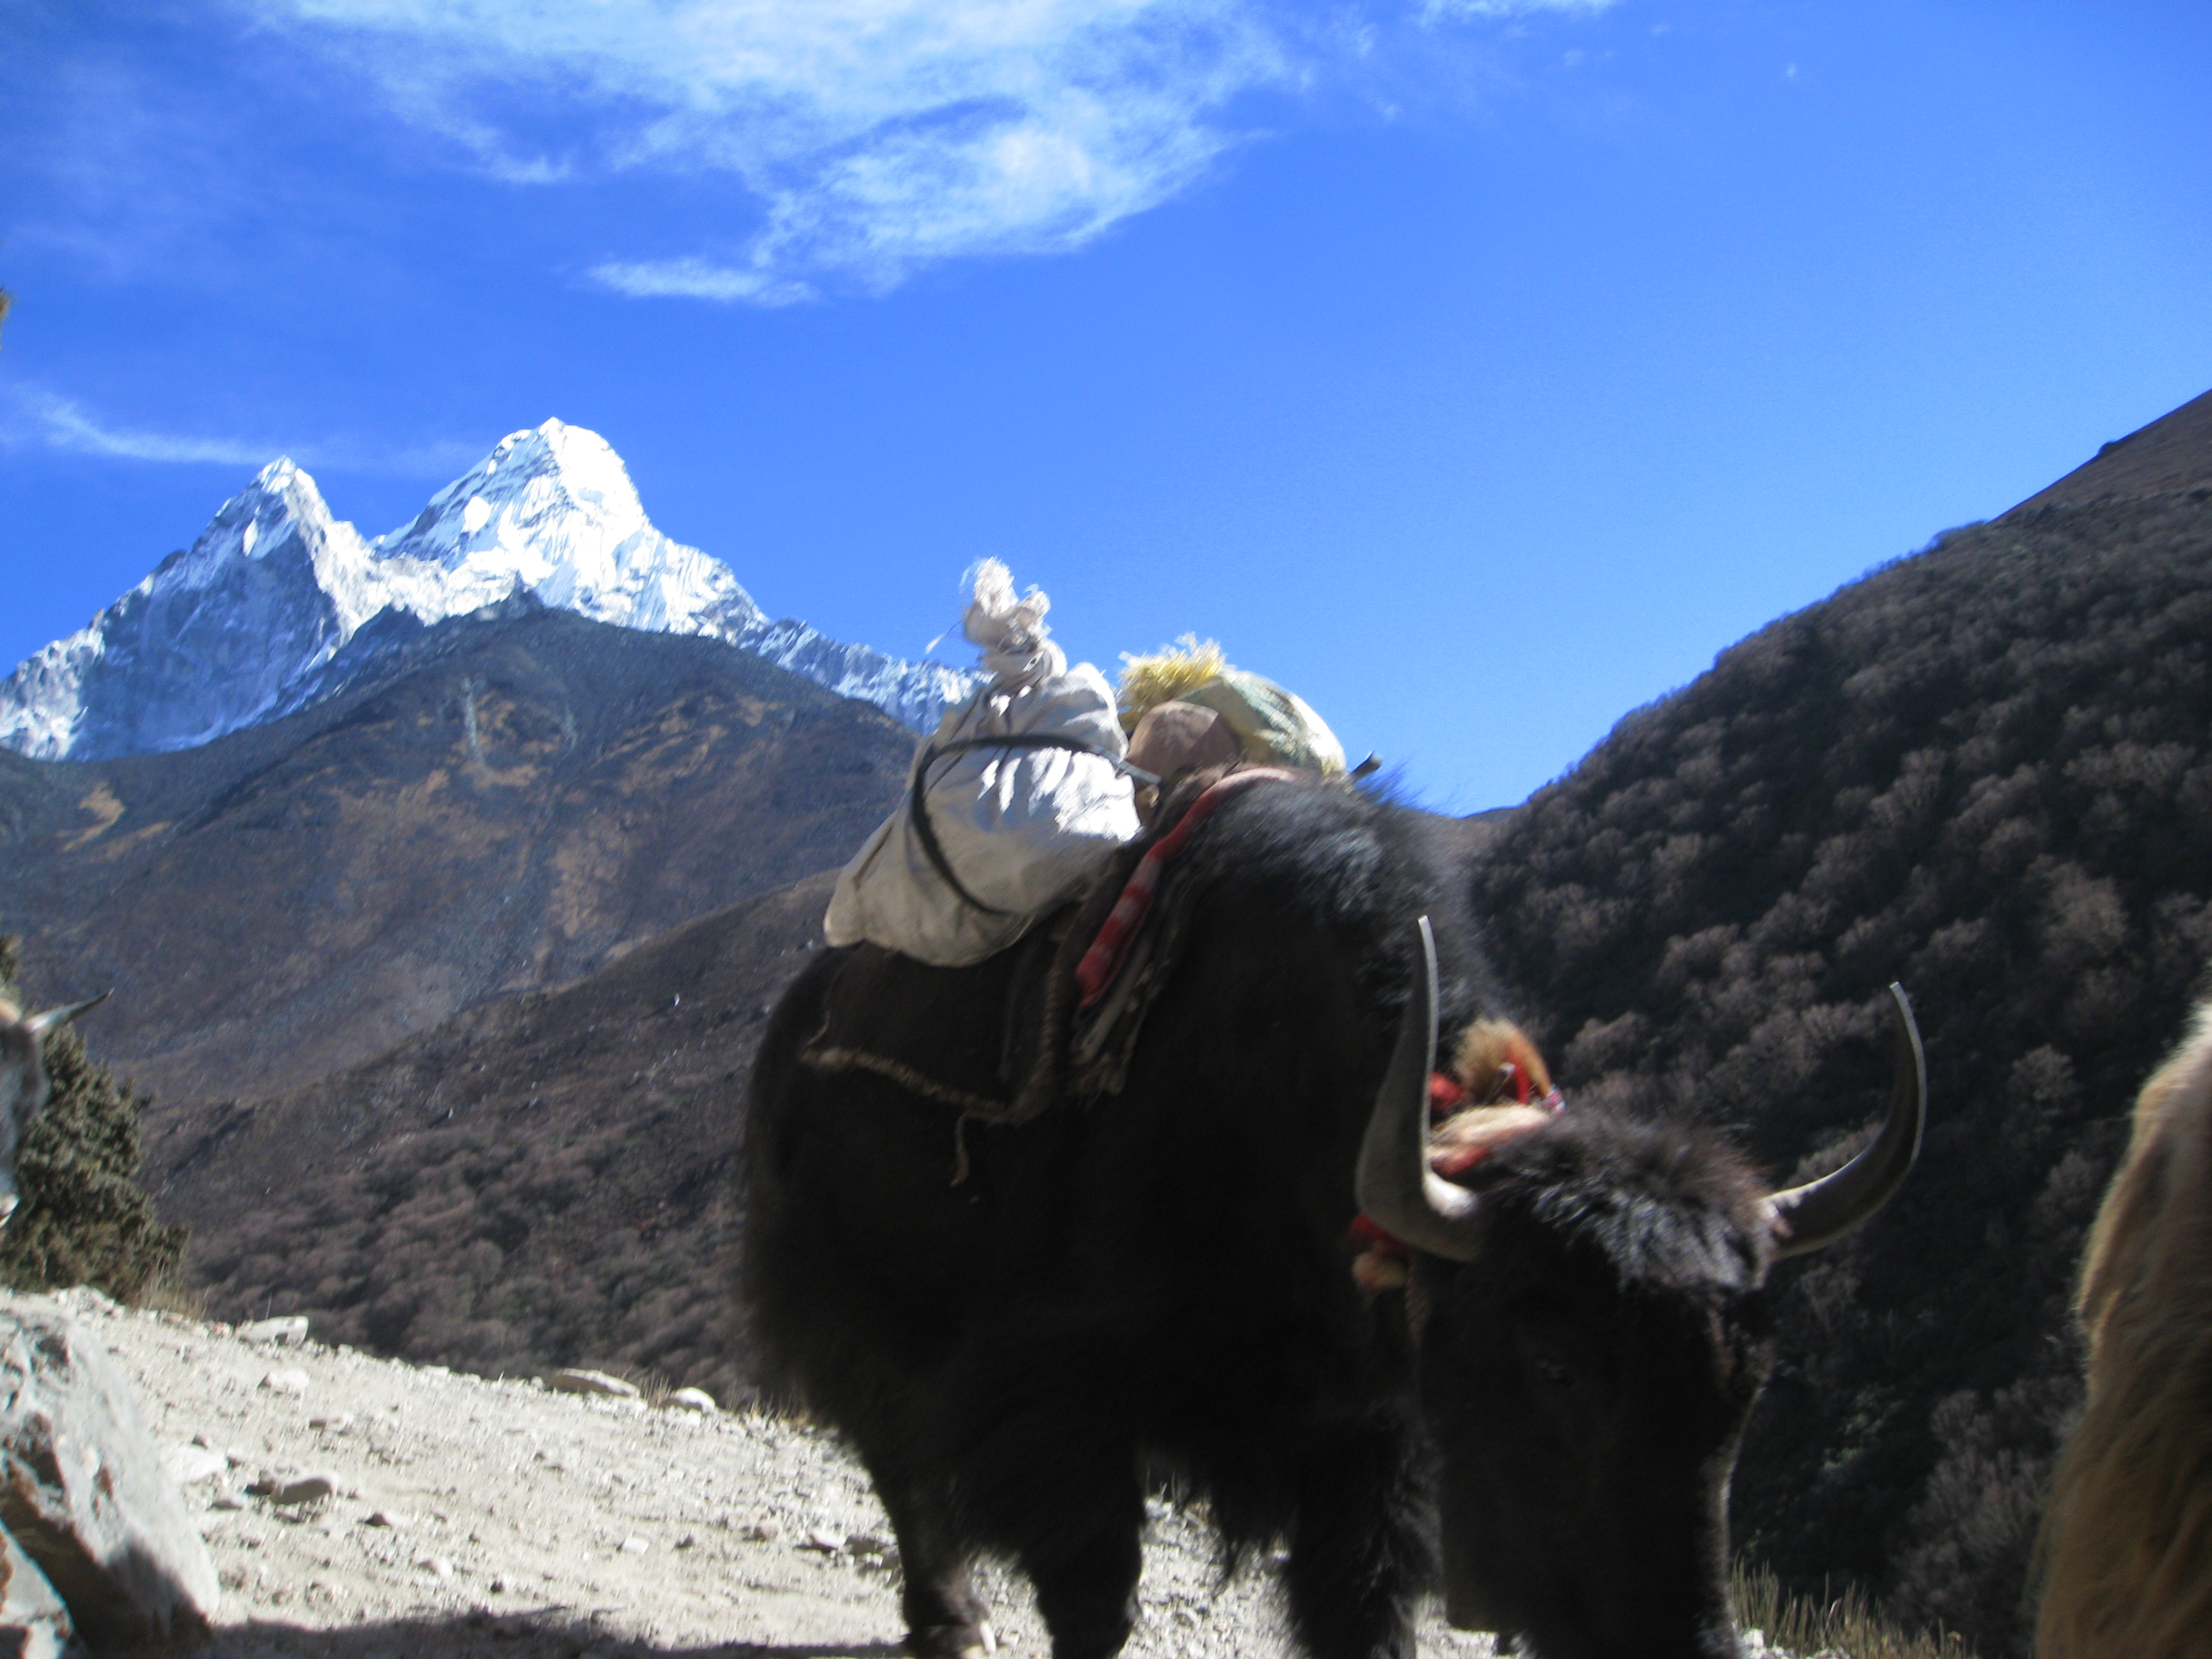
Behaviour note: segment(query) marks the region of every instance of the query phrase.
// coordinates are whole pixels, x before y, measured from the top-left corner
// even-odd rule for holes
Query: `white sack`
[[[1006,566],[985,561],[963,625],[995,678],[965,706],[947,714],[930,743],[939,745],[964,738],[1045,732],[1081,740],[1103,755],[1052,749],[1006,751],[980,747],[932,763],[925,795],[929,820],[945,858],[969,893],[1004,915],[980,910],[951,889],[933,867],[910,822],[911,770],[908,794],[841,873],[824,922],[833,946],[867,940],[939,966],[971,964],[1012,944],[1037,919],[1077,892],[1115,848],[1139,832],[1132,783],[1105,757],[1126,753],[1114,695],[1104,676],[1090,663],[1069,667],[1042,622],[1049,601],[1036,589],[1017,602]]]

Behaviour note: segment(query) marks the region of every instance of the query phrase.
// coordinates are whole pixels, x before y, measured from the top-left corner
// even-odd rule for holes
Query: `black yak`
[[[2197,1009],[2191,1034],[2144,1086],[2135,1108],[2131,1142],[2090,1235],[2075,1307],[2088,1341],[2087,1401],[2055,1471],[2041,1544],[2043,1586],[2036,1645],[2041,1659],[2199,1659],[2212,1652],[2212,1005]]]
[[[1019,1125],[966,1125],[959,1184],[946,1183],[963,1110],[956,1094],[893,1074],[808,1063],[845,957],[830,952],[793,985],[774,1015],[756,1066],[746,1140],[744,1277],[765,1376],[851,1437],[898,1533],[909,1651],[933,1659],[988,1651],[987,1612],[968,1582],[972,1553],[1008,1555],[1032,1579],[1056,1659],[1106,1659],[1130,1633],[1148,1481],[1204,1497],[1231,1553],[1284,1540],[1287,1613],[1299,1643],[1324,1659],[1411,1655],[1413,1602],[1439,1566],[1454,1620],[1513,1633],[1547,1659],[1720,1659],[1738,1650],[1726,1593],[1726,1489],[1740,1433],[1771,1362],[1760,1285],[1777,1254],[1820,1244],[1873,1212],[1909,1169],[1920,1134],[1917,1044],[1902,1012],[1898,1082],[1884,1134],[1841,1172],[1808,1188],[1772,1195],[1726,1144],[1706,1133],[1580,1114],[1530,1112],[1452,1181],[1425,1162],[1435,1034],[1495,1005],[1455,873],[1421,818],[1339,783],[1253,787],[1207,822],[1181,946],[1115,1092],[1066,1102]],[[1399,1289],[1354,1283],[1359,1211],[1410,1251]],[[993,1046],[999,1015],[979,998],[971,1016],[932,1015],[946,1055]],[[913,1010],[880,1007],[886,1030]]]

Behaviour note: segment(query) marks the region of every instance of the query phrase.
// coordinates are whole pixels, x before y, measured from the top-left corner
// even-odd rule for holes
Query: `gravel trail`
[[[118,1307],[90,1291],[56,1297],[105,1345],[135,1384],[149,1427],[182,1474],[222,1466],[185,1488],[225,1588],[210,1659],[431,1659],[495,1654],[519,1659],[681,1656],[685,1659],[854,1659],[900,1653],[896,1549],[864,1473],[831,1435],[785,1419],[558,1394],[536,1380],[489,1380],[317,1345],[273,1346],[245,1342],[228,1327]],[[1127,1652],[1141,1658],[1289,1653],[1265,1564],[1223,1583],[1202,1516],[1157,1502],[1147,1531],[1140,1624]],[[989,1570],[982,1579],[1003,1646],[1045,1659],[1048,1644],[1020,1583]],[[1421,1632],[1423,1653],[1487,1659],[1489,1642],[1449,1632],[1431,1617]],[[325,1478],[328,1495],[280,1503],[286,1484]]]

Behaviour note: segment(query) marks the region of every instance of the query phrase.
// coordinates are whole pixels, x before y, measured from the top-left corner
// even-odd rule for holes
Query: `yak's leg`
[[[897,1462],[864,1455],[897,1539],[902,1578],[902,1610],[907,1624],[906,1649],[918,1659],[975,1659],[993,1650],[987,1604],[975,1592],[969,1577],[968,1546],[953,1523],[945,1481],[900,1466]]]
[[[1416,1649],[1410,1613],[1413,1595],[1428,1573],[1431,1550],[1422,1527],[1427,1498],[1404,1435],[1394,1424],[1378,1422],[1334,1432],[1310,1445],[1300,1471],[1298,1516],[1292,1528],[1285,1579],[1293,1628],[1305,1649],[1317,1659],[1412,1659]]]
[[[976,1470],[976,1495],[990,1513],[993,1532],[1013,1543],[1018,1561],[1035,1585],[1039,1612],[1051,1636],[1053,1659],[1112,1659],[1126,1644],[1134,1621],[1144,1511],[1133,1447],[1106,1428],[1053,1413],[1037,1412],[1003,1423],[994,1441],[988,1468]]]
[[[1142,1499],[1132,1470],[1118,1486],[1100,1482],[1080,1501],[1084,1525],[1060,1524],[1048,1540],[1022,1550],[1021,1562],[1036,1587],[1039,1611],[1051,1635],[1053,1659],[1112,1659],[1125,1645],[1133,1626],[1141,1560]]]

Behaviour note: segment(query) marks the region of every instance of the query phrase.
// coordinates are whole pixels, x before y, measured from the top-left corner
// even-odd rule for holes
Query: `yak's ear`
[[[112,989],[82,1003],[47,1010],[23,1022],[25,1028],[33,1036],[42,1036],[50,1030],[70,1021],[107,1000],[112,994]]]

